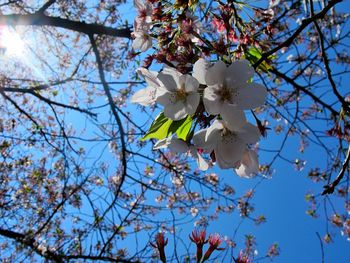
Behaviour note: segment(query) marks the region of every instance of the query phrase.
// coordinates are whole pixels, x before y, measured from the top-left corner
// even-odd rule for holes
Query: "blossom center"
[[[219,89],[216,93],[219,97],[221,101],[222,102],[226,102],[232,104],[234,103],[234,98],[238,96],[238,94],[237,90],[227,87],[226,83],[224,83],[219,86]]]
[[[146,20],[145,19],[147,15],[147,10],[146,9],[142,9],[140,10],[139,11],[139,16],[142,20]]]
[[[183,84],[176,92],[176,101],[186,101],[187,96],[188,94],[185,89],[185,87]]]
[[[227,144],[231,144],[236,142],[237,140],[237,135],[235,133],[230,130],[226,128],[223,129],[221,134],[222,138],[221,138],[224,143]]]

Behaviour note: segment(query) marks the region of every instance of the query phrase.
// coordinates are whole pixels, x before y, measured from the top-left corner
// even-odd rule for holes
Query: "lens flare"
[[[5,26],[1,26],[0,29],[0,49],[2,49],[2,53],[3,53],[8,56],[22,56],[24,52],[25,48],[25,45],[23,41],[20,36],[16,33],[16,31],[9,28]]]

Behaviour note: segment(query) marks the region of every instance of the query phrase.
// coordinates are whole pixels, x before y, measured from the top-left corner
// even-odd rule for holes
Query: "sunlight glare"
[[[0,27],[1,32],[0,33],[0,46],[5,49],[5,54],[8,56],[22,56],[24,52],[25,48],[25,44],[24,43],[20,37],[16,32],[15,30],[11,30],[10,28],[6,27]]]

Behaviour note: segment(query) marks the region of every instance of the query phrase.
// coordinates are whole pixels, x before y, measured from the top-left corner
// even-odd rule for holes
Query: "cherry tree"
[[[270,244],[266,252],[256,256],[257,238],[247,233],[243,242],[235,239],[236,232],[211,233],[208,227],[225,214],[248,225],[265,223],[266,218],[253,201],[260,185],[274,179],[276,163],[283,162],[318,184],[318,193],[304,193],[309,206],[306,213],[317,220],[326,220],[327,230],[319,236],[322,250],[335,237],[330,228],[350,239],[349,166],[350,155],[349,134],[350,94],[346,87],[349,61],[347,52],[349,36],[348,15],[341,0],[301,1],[172,1],[134,0],[131,4],[124,1],[15,1],[0,2],[0,92],[1,96],[0,143],[1,155],[0,172],[0,256],[3,262],[28,261],[78,262],[85,261],[136,262],[201,262],[217,260],[228,262],[250,262],[274,259],[280,252],[278,243]],[[243,180],[253,180],[255,187],[237,194],[235,187],[221,171]],[[323,161],[316,166],[305,168],[306,160],[297,157],[309,149],[316,152]],[[292,152],[287,146],[292,137],[299,141],[298,151]]]

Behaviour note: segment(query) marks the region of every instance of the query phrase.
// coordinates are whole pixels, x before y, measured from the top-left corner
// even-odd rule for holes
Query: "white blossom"
[[[291,54],[287,56],[287,60],[290,64],[293,60],[294,58],[294,56],[295,55]]]
[[[180,120],[184,118],[188,115],[194,114],[196,110],[200,100],[200,96],[197,91],[199,84],[197,80],[193,77],[189,75],[184,75],[173,68],[165,67],[162,72],[158,74],[158,78],[162,83],[164,88],[157,96],[156,102],[157,102],[164,106],[164,115],[169,118],[173,120]]]
[[[229,129],[226,122],[220,120],[215,120],[209,128],[201,130],[194,134],[193,139],[195,147],[201,148],[205,151],[210,153],[214,151],[216,161],[220,168],[224,169],[237,167],[242,159],[244,152],[248,144],[256,143],[259,139],[260,135],[257,127],[247,122],[240,121],[241,125],[234,127],[234,129]]]
[[[147,87],[136,92],[131,98],[131,102],[140,104],[140,105],[144,106],[148,106],[153,104],[156,100],[156,96],[157,90],[161,89],[162,88],[161,84],[158,80],[157,77],[158,73],[156,72],[150,71],[144,68],[138,68],[137,73],[143,77],[148,85]]]
[[[191,207],[190,212],[192,216],[193,217],[197,216],[198,212],[199,212],[198,208],[195,207]]]
[[[267,93],[266,89],[262,85],[255,83],[247,83],[253,78],[254,70],[249,66],[249,62],[245,60],[236,61],[228,66],[222,61],[218,61],[212,66],[208,68],[208,63],[200,59],[199,59],[194,66],[194,71],[193,75],[198,79],[201,84],[206,84],[207,86],[204,90],[203,101],[206,111],[212,115],[216,115],[220,114],[223,120],[227,122],[228,127],[231,129],[236,125],[235,123],[244,113],[239,111],[255,108],[264,104]]]
[[[246,149],[240,162],[240,163],[239,167],[235,169],[236,172],[240,177],[249,178],[255,177],[259,170],[259,166],[258,157],[256,152],[252,150]]]
[[[197,79],[199,83],[204,85],[206,84],[205,79],[206,73],[209,67],[210,67],[210,63],[204,59],[203,58],[199,58],[195,63],[193,67],[193,72],[192,76],[196,78]]]
[[[152,17],[151,19],[153,9],[151,3],[150,3],[146,0],[147,1],[138,0],[134,0],[134,5],[138,12],[138,14],[135,20],[135,30],[139,28],[138,27],[146,24],[150,24],[152,21]]]
[[[191,34],[194,32],[198,33],[199,34],[204,32],[205,31],[203,27],[203,25],[200,20],[199,17],[195,16],[191,13],[188,10],[186,13],[186,18],[190,21],[183,21],[182,24],[183,27],[187,27],[191,29],[190,31],[192,32],[190,35],[190,38],[193,43],[198,43],[200,40],[193,34]]]
[[[152,39],[149,34],[148,32],[148,28],[140,27],[136,30],[137,31],[132,32],[132,36],[134,39],[132,44],[132,48],[135,50],[141,50],[139,51],[144,52],[147,50],[152,47]]]

